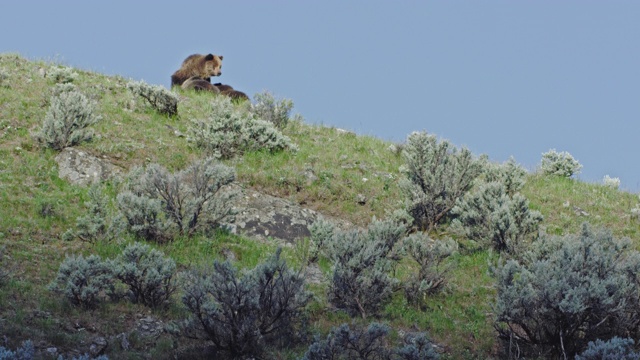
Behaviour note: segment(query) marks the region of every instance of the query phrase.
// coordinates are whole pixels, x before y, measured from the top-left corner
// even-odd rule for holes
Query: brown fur
[[[225,90],[220,92],[220,94],[230,97],[232,100],[236,100],[241,101],[250,100],[248,96],[244,93],[240,91],[231,89],[233,90]]]
[[[213,85],[208,81],[199,77],[192,77],[184,81],[182,85],[181,84],[182,89],[186,90],[205,91],[209,91],[214,93],[218,93],[221,91]]]
[[[181,85],[190,78],[197,77],[209,82],[212,76],[221,76],[221,72],[223,56],[210,54],[206,55],[194,54],[186,58],[183,62],[181,68],[174,73],[171,77],[171,86]]]

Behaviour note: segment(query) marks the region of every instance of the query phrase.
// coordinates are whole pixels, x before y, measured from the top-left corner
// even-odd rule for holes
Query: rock
[[[95,357],[103,353],[106,348],[108,344],[107,340],[103,337],[96,337],[93,341],[90,347],[89,351],[92,356]]]
[[[126,333],[122,333],[118,335],[117,338],[120,339],[120,342],[122,350],[128,351],[130,348],[130,344],[127,337]]]
[[[93,156],[85,152],[72,148],[65,148],[57,155],[55,159],[59,167],[59,177],[67,180],[72,183],[84,186],[104,180],[120,174],[121,170],[107,161]]]
[[[358,194],[356,197],[356,200],[358,204],[362,206],[366,204],[367,200],[366,196],[362,194]]]

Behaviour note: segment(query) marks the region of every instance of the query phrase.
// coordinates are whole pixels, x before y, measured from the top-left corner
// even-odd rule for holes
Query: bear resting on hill
[[[221,76],[221,72],[223,56],[210,54],[206,55],[194,54],[187,57],[183,62],[180,69],[175,72],[171,77],[171,86],[178,86],[183,84],[187,80],[193,77],[198,77],[210,83],[210,78],[213,76]]]
[[[208,81],[199,77],[191,77],[185,81],[180,87],[185,90],[206,91],[217,93],[227,96],[234,100],[249,100],[249,97],[244,93],[240,91],[233,89],[233,87],[229,85],[218,83],[212,84]]]

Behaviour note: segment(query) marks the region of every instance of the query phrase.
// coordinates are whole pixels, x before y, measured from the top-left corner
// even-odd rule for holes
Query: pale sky
[[[205,1],[41,1],[23,0],[3,3],[0,12],[0,52],[16,52],[30,59],[58,61],[70,66],[170,86],[170,76],[190,53],[212,53],[224,56],[223,75],[214,80],[229,84],[251,96],[266,89],[277,97],[292,99],[298,112],[310,123],[334,126],[401,143],[411,131],[424,130],[500,162],[512,156],[529,170],[537,168],[543,152],[553,149],[570,152],[584,167],[578,179],[601,183],[604,175],[621,178],[621,189],[640,191],[640,161],[637,138],[640,132],[640,1],[448,1],[235,1],[231,2]]]

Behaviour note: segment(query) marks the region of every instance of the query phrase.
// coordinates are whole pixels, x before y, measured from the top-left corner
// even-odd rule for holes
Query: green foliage
[[[414,226],[421,230],[432,229],[445,218],[451,209],[455,206],[456,200],[463,196],[472,186],[474,179],[482,172],[482,162],[474,158],[468,148],[459,150],[446,140],[438,142],[437,138],[424,132],[413,132],[408,138],[402,153],[405,163],[403,170],[405,177],[400,180],[398,185],[406,197],[405,208],[414,220]]]
[[[81,255],[76,256],[67,256],[59,268],[56,278],[49,286],[49,290],[61,294],[74,305],[86,308],[92,308],[96,306],[101,299],[111,296],[115,293],[115,279],[113,271],[113,266],[107,261],[103,261],[98,255],[92,255],[86,258]]]
[[[351,316],[360,315],[364,320],[369,316],[377,316],[381,309],[391,299],[392,292],[398,281],[390,275],[393,266],[398,260],[391,251],[404,234],[406,227],[390,222],[375,221],[369,225],[367,232],[353,231],[341,231],[335,230],[330,238],[326,232],[313,232],[312,236],[322,235],[311,239],[317,243],[322,243],[324,250],[333,263],[333,272],[332,279],[328,292],[328,299],[330,303],[339,309],[346,310]]]
[[[94,108],[95,104],[78,91],[71,90],[67,91],[62,91],[56,95],[52,96],[50,102],[51,104],[45,116],[41,130],[34,135],[35,139],[41,144],[56,150],[61,150],[66,147],[76,145],[84,141],[90,141],[93,137],[93,131],[87,128],[99,121],[102,117],[94,114]]]
[[[580,354],[575,356],[575,360],[636,360],[640,359],[640,353],[634,351],[634,340],[629,338],[614,337],[607,341],[603,341],[598,339],[594,342],[589,342],[587,348]]]
[[[557,152],[554,148],[549,151],[542,154],[541,167],[540,168],[543,174],[550,175],[554,175],[564,177],[570,177],[580,172],[583,166],[568,152]]]
[[[544,236],[534,243],[530,251],[524,253],[521,260],[508,260],[494,270],[497,280],[498,295],[494,311],[496,315],[496,327],[509,353],[547,357],[573,355],[584,350],[590,341],[617,336],[637,335],[640,318],[640,290],[637,275],[640,270],[640,253],[630,250],[630,241],[616,239],[606,230],[593,231],[586,223],[580,234],[575,236],[554,237]]]
[[[47,73],[47,77],[53,79],[54,82],[60,84],[64,84],[73,82],[79,75],[70,67],[66,67],[52,66]]]
[[[536,237],[539,223],[544,219],[539,212],[530,210],[528,199],[516,192],[511,198],[507,193],[505,185],[496,181],[480,185],[478,189],[466,195],[463,199],[459,199],[451,214],[458,216],[452,223],[452,230],[467,238],[478,242],[484,246],[493,246],[494,249],[512,254],[516,253],[528,238]]]
[[[157,307],[169,302],[171,295],[176,291],[176,285],[174,277],[176,270],[176,264],[171,258],[167,257],[160,251],[152,248],[148,245],[136,243],[126,247],[120,256],[115,260],[115,273],[117,278],[128,286],[130,298],[134,303],[141,303],[150,307]]]
[[[133,94],[141,97],[146,100],[149,105],[158,112],[170,116],[176,116],[178,113],[178,96],[160,85],[150,85],[142,81],[130,81],[127,85],[127,87]]]
[[[162,242],[174,238],[174,232],[190,236],[202,227],[215,228],[227,216],[231,213],[231,200],[238,194],[227,187],[235,181],[235,173],[233,169],[208,158],[203,160],[196,161],[186,169],[173,174],[169,173],[165,168],[157,164],[148,165],[145,170],[135,169],[130,175],[131,179],[130,190],[120,193],[117,197],[119,207],[128,224],[130,230],[140,238]]]
[[[289,114],[293,106],[293,101],[289,99],[276,100],[271,93],[265,91],[254,96],[254,102],[251,106],[251,111],[260,119],[273,123],[277,128],[281,129],[287,126],[289,119]]]
[[[212,269],[201,271],[194,270],[188,275],[182,300],[193,316],[186,326],[187,331],[197,333],[211,340],[218,351],[224,351],[236,358],[247,356],[259,356],[263,351],[266,344],[288,346],[294,338],[296,331],[305,330],[300,328],[303,311],[310,298],[310,293],[304,290],[304,278],[290,269],[285,260],[281,258],[281,248],[273,256],[244,275],[240,275],[231,263],[215,261]]]
[[[387,337],[390,331],[389,325],[373,322],[366,329],[356,326],[352,329],[347,324],[343,324],[331,330],[326,339],[322,340],[318,339],[309,347],[301,360],[349,360],[353,359],[366,360],[432,360],[439,359],[439,354],[433,349],[433,345],[424,333],[411,333],[406,335],[404,339],[404,346],[393,349],[387,346]]]
[[[403,250],[417,263],[419,268],[417,273],[412,273],[408,279],[403,284],[408,302],[414,304],[421,304],[427,296],[438,292],[442,290],[446,283],[445,275],[448,269],[443,266],[443,261],[447,258],[455,251],[456,243],[452,240],[434,240],[424,233],[415,233],[403,239]]]
[[[286,150],[296,151],[297,147],[289,138],[285,136],[276,128],[274,123],[254,118],[250,113],[235,108],[230,99],[222,96],[212,99],[211,114],[203,120],[192,120],[188,130],[190,140],[216,158],[228,159],[248,151],[257,151],[264,150],[271,152]]]
[[[9,72],[4,68],[0,68],[0,87],[10,88],[9,81],[8,81],[10,77]]]

